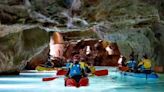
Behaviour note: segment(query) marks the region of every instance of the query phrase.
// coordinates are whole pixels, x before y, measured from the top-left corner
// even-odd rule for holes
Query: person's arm
[[[87,73],[91,73],[91,71],[89,67],[85,67],[85,72]]]
[[[127,66],[129,65],[130,61],[128,61],[124,64]]]
[[[65,76],[68,77],[69,77],[70,69],[69,67]]]
[[[82,71],[82,76],[85,77],[87,77],[87,75],[84,70],[83,68],[82,70],[81,73]]]
[[[139,62],[138,66],[143,65],[143,61],[142,61],[140,62]]]

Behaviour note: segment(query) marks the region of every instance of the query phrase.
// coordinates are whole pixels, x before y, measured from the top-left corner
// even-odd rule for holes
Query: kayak
[[[88,86],[89,84],[89,79],[86,77],[84,77],[80,79],[79,83],[77,83],[74,79],[70,78],[65,78],[65,86],[70,87],[75,87]]]
[[[80,79],[79,83],[78,83],[73,79],[69,78],[65,78],[65,86],[71,87],[75,87],[88,86],[89,84],[89,79],[86,77],[84,77]],[[94,73],[94,75],[99,76],[104,76],[108,75],[108,70],[106,69],[102,70],[96,70]]]
[[[59,70],[63,68],[49,68],[41,66],[37,66],[35,69],[35,70],[40,71],[48,71]]]
[[[155,79],[159,77],[158,76],[156,73],[145,74],[147,73],[136,73],[132,72],[128,72],[126,71],[130,69],[127,67],[119,67],[120,72],[121,70],[121,74],[123,74],[125,76],[129,76],[141,78],[151,78]]]
[[[143,73],[139,73],[127,72],[120,72],[125,76],[129,76],[141,78],[151,78],[155,79],[158,78],[158,75],[154,73],[148,74]]]

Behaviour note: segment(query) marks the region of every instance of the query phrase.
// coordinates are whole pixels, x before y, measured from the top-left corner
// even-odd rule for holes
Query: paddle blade
[[[55,79],[59,77],[49,77],[47,78],[43,78],[42,81],[50,81]]]
[[[65,70],[58,70],[56,74],[57,75],[66,75],[67,71]]]
[[[108,75],[108,70],[106,69],[104,70],[97,70],[93,73],[97,76],[103,76]]]

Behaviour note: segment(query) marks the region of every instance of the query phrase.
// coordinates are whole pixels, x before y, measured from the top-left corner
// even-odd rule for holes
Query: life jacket
[[[127,66],[130,68],[135,68],[136,66],[136,61],[135,60],[131,60],[127,62]]]
[[[89,67],[87,66],[89,65],[84,62],[80,61],[79,63],[81,67],[81,68],[85,69],[85,67]]]
[[[71,63],[66,63],[66,67],[67,69],[70,68]]]
[[[84,62],[80,61],[79,63],[80,63],[82,70],[83,68],[86,73],[90,73],[91,71],[91,70],[88,64]]]
[[[139,65],[143,65],[143,68],[148,69],[152,68],[151,67],[151,61],[149,59],[145,59],[138,64]]]
[[[145,69],[150,69],[151,67],[151,61],[148,59],[145,59],[143,60],[144,66]]]
[[[77,75],[81,75],[82,73],[82,69],[80,64],[71,64],[70,67],[70,71],[69,76],[71,77]]]

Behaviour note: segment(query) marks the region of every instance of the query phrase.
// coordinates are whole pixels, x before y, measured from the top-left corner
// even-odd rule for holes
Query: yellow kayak
[[[59,68],[53,67],[55,68],[49,68],[41,66],[37,66],[35,69],[35,70],[40,71],[50,71],[57,70],[61,70],[63,68]]]

